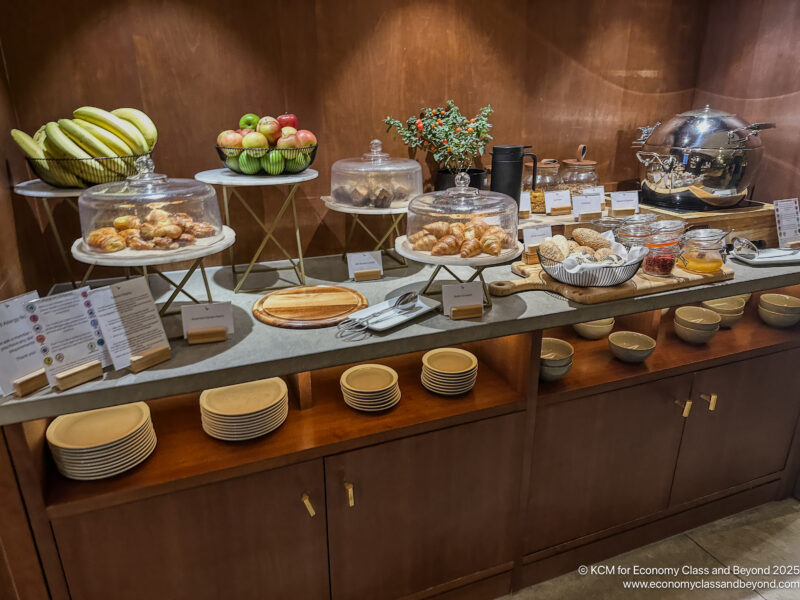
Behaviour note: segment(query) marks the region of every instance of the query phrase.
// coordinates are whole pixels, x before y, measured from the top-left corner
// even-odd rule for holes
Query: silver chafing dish
[[[640,178],[644,202],[670,208],[683,208],[692,209],[733,207],[748,195],[762,157],[763,149],[759,131],[775,127],[775,123],[761,123],[749,124],[736,115],[713,109],[707,105],[702,109],[694,110],[677,115],[665,123],[641,128],[642,136],[633,144],[642,148],[636,154],[640,164]]]

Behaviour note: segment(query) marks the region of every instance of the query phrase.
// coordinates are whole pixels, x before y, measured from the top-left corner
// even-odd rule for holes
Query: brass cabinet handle
[[[683,407],[682,418],[688,418],[691,411],[692,406],[693,402],[692,400],[688,400],[684,401],[675,400],[675,404],[679,406]]]
[[[348,502],[348,506],[351,508],[355,506],[354,495],[354,485],[348,482],[344,482],[344,487],[347,493]]]
[[[315,516],[316,512],[311,501],[309,495],[306,493],[302,493],[301,499],[307,511],[312,518]]]
[[[715,411],[717,403],[718,396],[715,392],[710,394],[700,394],[700,399],[705,401],[709,403],[709,411]]]

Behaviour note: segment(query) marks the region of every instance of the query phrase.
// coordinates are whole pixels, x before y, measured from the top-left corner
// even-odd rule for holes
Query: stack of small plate
[[[288,390],[284,381],[278,377],[246,383],[206,390],[201,394],[199,402],[203,429],[210,436],[223,441],[244,441],[265,435],[280,427],[288,416]]]
[[[442,348],[427,352],[422,358],[423,366],[421,380],[424,387],[430,391],[441,395],[452,396],[465,394],[473,388],[477,377],[478,363],[477,358],[470,352],[456,348]]]
[[[395,370],[380,364],[366,364],[355,366],[348,369],[341,375],[340,384],[345,403],[352,408],[360,411],[375,412],[386,410],[393,407],[399,402],[401,394],[398,384],[398,376]]]
[[[65,477],[78,480],[95,480],[114,476],[134,467],[146,459],[154,450],[157,442],[148,405],[142,402],[59,416],[47,427],[46,438],[57,468]]]

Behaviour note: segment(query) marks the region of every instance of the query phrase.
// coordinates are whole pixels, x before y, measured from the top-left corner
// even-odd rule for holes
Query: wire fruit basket
[[[303,172],[313,164],[318,146],[299,148],[286,148],[282,149],[272,148],[236,148],[216,146],[217,153],[224,166],[237,173],[247,175],[270,176],[276,176]]]
[[[545,257],[537,250],[540,264],[545,272],[556,281],[578,287],[609,287],[619,285],[633,278],[641,266],[644,259],[625,265],[604,265],[582,270],[578,272],[569,272],[561,262]]]
[[[142,154],[123,156],[84,158],[35,158],[25,157],[32,170],[41,180],[55,187],[64,188],[86,188],[97,184],[121,181],[137,173],[136,160],[142,157],[148,158],[152,156],[152,151]]]

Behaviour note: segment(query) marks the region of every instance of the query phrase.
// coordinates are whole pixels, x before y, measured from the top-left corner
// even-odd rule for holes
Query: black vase
[[[455,186],[455,178],[456,174],[445,169],[440,169],[436,174],[434,181],[434,189],[437,191],[445,190]],[[469,186],[479,189],[485,189],[486,169],[466,169],[470,179]]]

